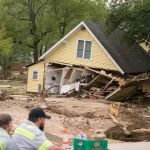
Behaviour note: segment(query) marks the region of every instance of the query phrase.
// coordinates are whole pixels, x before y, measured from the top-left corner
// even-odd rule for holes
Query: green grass
[[[9,82],[4,81],[0,81],[0,85],[9,85],[12,87],[10,88],[0,88],[0,90],[5,92],[9,94],[17,94],[15,95],[20,94],[25,94],[26,92],[26,86],[25,88],[26,83],[19,81],[7,81]],[[12,88],[15,86],[23,86],[25,87],[21,88],[23,90],[20,90],[20,88],[15,89],[17,88]]]
[[[8,88],[6,89],[2,89],[2,91],[6,93],[10,94],[14,95],[13,94],[17,95],[21,94],[25,94],[26,92],[26,90],[25,89],[21,90],[17,89]]]
[[[22,86],[26,85],[26,83],[19,81],[11,81],[7,82],[3,81],[0,81],[0,85],[4,85],[17,86]]]

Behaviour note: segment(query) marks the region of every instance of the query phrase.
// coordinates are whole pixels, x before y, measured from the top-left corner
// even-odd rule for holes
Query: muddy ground
[[[45,130],[46,133],[55,135],[61,138],[63,137],[63,131],[65,128],[69,130],[69,136],[71,140],[74,137],[81,131],[86,133],[90,128],[99,129],[103,129],[109,139],[120,140],[115,142],[125,141],[150,141],[150,134],[144,133],[129,135],[125,135],[122,129],[114,124],[112,120],[109,116],[109,106],[111,102],[101,99],[96,100],[92,99],[86,99],[78,100],[75,98],[57,98],[53,97],[44,99],[36,95],[29,95],[24,92],[26,88],[25,83],[13,81],[3,82],[5,81],[1,82],[0,81],[0,85],[10,85],[11,88],[0,89],[6,93],[6,98],[0,99],[0,113],[8,113],[12,115],[13,121],[14,129],[20,124],[24,121],[28,119],[28,114],[30,110],[34,107],[42,107],[48,114],[52,116],[52,119],[46,121]],[[122,104],[121,106],[119,115],[116,119],[127,127],[128,130],[131,131],[135,129],[145,128],[146,129],[150,129],[150,109],[146,106],[142,106],[131,104],[130,105]],[[24,94],[22,95],[14,95],[16,94]],[[109,140],[111,143],[115,141]]]
[[[63,137],[63,131],[66,127],[69,131],[69,136],[71,139],[81,131],[86,133],[90,128],[99,129],[103,129],[108,137],[106,138],[122,141],[150,141],[150,134],[135,134],[131,136],[126,136],[123,131],[119,127],[114,124],[112,120],[109,116],[109,104],[104,103],[104,100],[98,102],[93,100],[92,101],[88,99],[82,100],[78,100],[74,98],[48,98],[44,100],[38,97],[18,96],[12,96],[13,98],[2,101],[0,101],[0,113],[4,112],[11,114],[13,118],[14,128],[16,127],[28,118],[28,114],[30,109],[34,107],[40,107],[44,108],[46,112],[52,116],[52,119],[46,121],[45,132],[53,134],[59,137]],[[150,120],[140,116],[144,112],[146,112],[146,108],[131,106],[131,108],[121,106],[119,117],[116,119],[120,122],[126,125],[129,130],[132,130],[142,128],[150,128]]]

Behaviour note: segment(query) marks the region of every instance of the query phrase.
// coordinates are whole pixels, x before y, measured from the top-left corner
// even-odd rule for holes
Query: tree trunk
[[[34,10],[32,7],[32,3],[30,4],[29,2],[30,8],[30,19],[29,19],[31,23],[31,25],[30,32],[33,37],[33,54],[34,62],[38,61],[38,43],[39,43],[36,36],[36,15],[33,10]]]
[[[41,48],[40,51],[40,56],[42,56],[42,49],[44,48]]]
[[[3,64],[3,74],[5,80],[6,78],[6,57],[4,57]]]
[[[34,51],[33,49],[33,54],[34,62],[38,61],[38,44],[34,43],[33,47]]]

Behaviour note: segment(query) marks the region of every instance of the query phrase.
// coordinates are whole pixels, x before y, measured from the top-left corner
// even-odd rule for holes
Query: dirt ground
[[[40,107],[44,108],[47,113],[47,114],[51,115],[52,119],[50,120],[46,120],[45,131],[46,133],[50,133],[55,135],[59,137],[63,137],[63,131],[65,128],[69,130],[69,135],[70,139],[71,139],[77,135],[80,131],[87,133],[87,131],[91,128],[104,130],[106,134],[108,139],[115,139],[108,141],[111,143],[123,141],[139,141],[150,140],[150,135],[148,134],[146,138],[145,135],[141,136],[143,134],[138,135],[134,135],[134,137],[126,137],[121,129],[114,124],[112,120],[108,115],[109,111],[109,104],[106,104],[99,102],[87,99],[83,100],[78,100],[74,98],[48,98],[44,100],[37,98],[25,96],[20,96],[14,95],[15,96],[12,96],[16,98],[3,101],[0,101],[0,113],[8,113],[12,115],[13,119],[14,128],[16,127],[24,121],[27,120],[29,111],[34,107]],[[124,107],[120,109],[122,110],[122,111],[117,119],[121,122],[128,125],[131,129],[136,129],[141,128],[141,126],[138,122],[138,118],[134,122],[136,126],[131,124],[133,118],[137,118],[137,117],[130,115],[135,113],[130,110]],[[150,127],[150,121],[147,121],[147,125],[145,121],[144,123],[143,127],[148,128]],[[143,109],[142,108],[139,112],[143,111]],[[116,140],[118,141],[113,141]]]
[[[109,106],[105,104],[93,102],[81,101],[77,100],[73,98],[69,99],[70,98],[48,98],[47,97],[46,102],[38,100],[26,100],[26,98],[22,98],[18,97],[16,99],[12,100],[0,101],[0,113],[4,112],[7,113],[11,114],[13,118],[14,127],[18,126],[22,122],[27,119],[29,111],[32,107],[39,106],[45,108],[45,111],[52,116],[52,119],[46,121],[45,131],[62,137],[64,128],[68,128],[70,137],[72,137],[77,134],[78,134],[79,131],[86,131],[90,128],[94,128],[96,129],[100,128],[105,130],[113,126],[113,124],[111,120],[108,116]]]
[[[17,83],[14,88],[13,83],[10,84],[13,88],[2,91],[6,91],[4,92],[11,91],[7,93],[11,94],[7,99],[0,101],[0,113],[8,113],[12,115],[14,128],[16,127],[24,121],[28,119],[28,114],[30,110],[34,107],[41,107],[53,118],[50,120],[46,120],[45,132],[55,135],[61,138],[63,137],[63,130],[68,128],[70,140],[74,137],[81,131],[87,133],[88,130],[92,128],[96,129],[100,129],[104,130],[106,134],[109,139],[109,143],[117,143],[121,141],[150,141],[150,134],[135,134],[132,136],[126,136],[122,130],[122,129],[115,125],[112,120],[109,116],[109,104],[112,103],[102,99],[95,100],[93,99],[86,99],[78,100],[75,98],[56,98],[54,97],[43,99],[35,95],[28,95],[24,93],[23,95],[14,95],[15,94],[19,94],[21,93],[16,93],[16,89],[20,92],[21,91],[17,89],[22,89],[22,91],[25,91],[25,85],[21,83]],[[147,115],[147,107],[142,107],[135,105],[126,105],[129,107],[125,107],[125,105],[121,105],[119,116],[116,119],[125,125],[129,131],[131,130],[143,128],[150,129],[150,119],[141,116],[144,114],[149,117],[150,115]],[[12,93],[12,89],[15,89],[15,90]]]

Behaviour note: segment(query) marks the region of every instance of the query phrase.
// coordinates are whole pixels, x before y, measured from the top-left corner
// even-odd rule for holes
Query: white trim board
[[[36,80],[35,81],[39,79],[39,71],[35,70],[33,70],[32,73],[32,80]],[[37,79],[33,79],[33,73],[36,72],[37,72]]]
[[[58,46],[66,39],[79,29],[80,29],[81,26],[84,26],[87,30],[92,36],[102,49],[111,60],[121,73],[124,74],[124,72],[116,62],[107,51],[104,47],[95,36],[85,23],[83,21],[79,24],[65,36],[60,40],[53,46],[45,53],[39,58],[40,59],[38,60],[43,59],[49,55],[53,50],[56,50],[54,49],[58,47],[56,46]]]
[[[65,36],[60,40],[53,46],[45,53],[38,59],[40,60],[41,59],[45,59],[43,58],[47,56],[45,55],[48,55],[51,51],[52,53],[52,49],[53,50],[67,38],[72,35],[75,31],[79,29],[79,26],[80,28],[83,24],[83,22],[82,22],[79,24]]]

